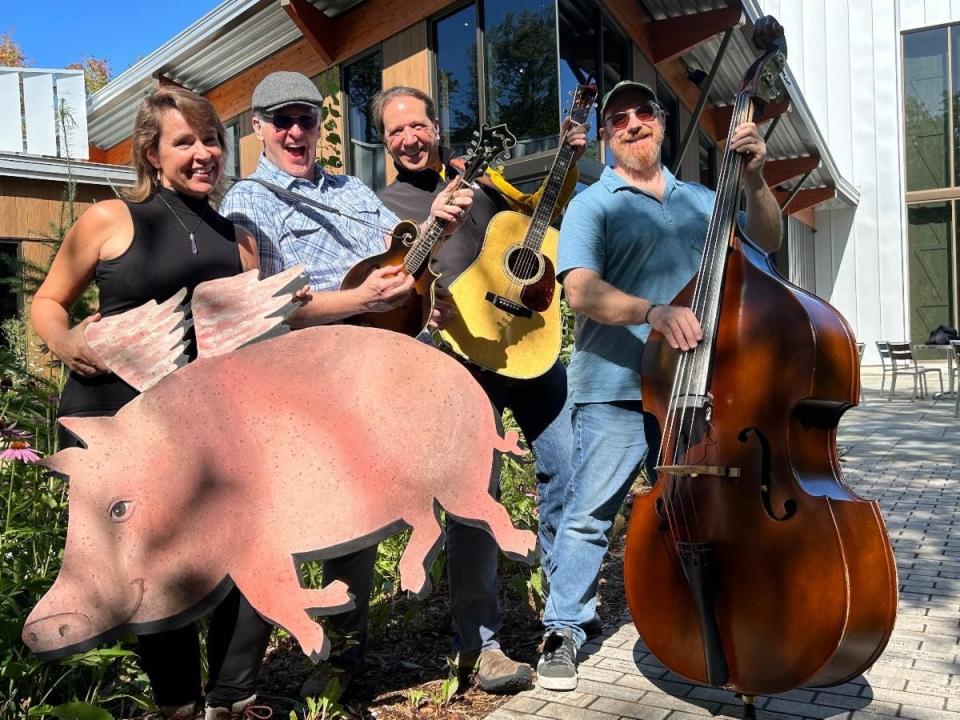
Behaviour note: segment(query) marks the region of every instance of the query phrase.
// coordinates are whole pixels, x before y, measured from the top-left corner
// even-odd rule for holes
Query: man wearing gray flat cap
[[[247,180],[262,181],[343,212],[340,216],[277,194],[258,182],[239,181],[231,188],[221,204],[220,213],[251,232],[258,241],[262,278],[299,264],[304,264],[312,294],[290,320],[293,328],[334,322],[360,313],[389,311],[401,304],[413,287],[413,278],[396,265],[373,271],[359,288],[339,290],[340,283],[347,271],[362,259],[385,251],[388,241],[386,235],[400,220],[357,177],[327,173],[316,161],[316,151],[321,132],[319,111],[324,99],[311,80],[299,72],[281,71],[269,74],[256,86],[252,98],[252,128],[264,147],[256,170]],[[472,201],[472,189],[464,188],[440,194],[431,207],[430,216],[446,221],[445,234],[451,233],[463,223]]]
[[[386,266],[373,271],[359,288],[339,290],[343,277],[359,260],[383,252],[389,244],[388,234],[400,220],[356,177],[327,173],[316,161],[323,97],[310,79],[298,72],[281,71],[268,74],[255,88],[252,98],[252,128],[264,146],[256,170],[249,178],[235,183],[222,201],[220,213],[253,234],[259,247],[261,276],[265,278],[298,264],[304,266],[311,292],[291,319],[293,328],[330,323],[362,313],[387,311],[401,305],[413,286],[413,276],[404,272],[402,266]],[[346,649],[334,647],[335,655],[304,684],[302,695],[322,694],[329,679],[336,677],[344,688],[351,675],[363,668],[368,610],[377,545],[323,563],[324,584],[339,579],[347,584],[357,604],[353,610],[329,617],[336,638],[351,637],[355,644]],[[472,202],[473,190],[463,188],[443,191],[432,205],[429,217],[445,220],[444,236],[453,232],[464,222]],[[319,208],[302,199],[338,210],[342,215]]]

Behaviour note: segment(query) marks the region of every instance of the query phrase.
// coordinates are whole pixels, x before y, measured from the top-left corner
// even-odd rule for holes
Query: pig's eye
[[[117,500],[111,504],[108,513],[109,519],[114,522],[122,522],[128,519],[132,512],[134,504],[134,502],[130,500]]]

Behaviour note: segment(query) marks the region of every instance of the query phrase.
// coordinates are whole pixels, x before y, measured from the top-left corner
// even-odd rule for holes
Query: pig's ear
[[[222,355],[242,347],[290,331],[283,321],[300,306],[293,302],[293,294],[307,283],[302,266],[298,265],[264,280],[258,280],[258,271],[254,269],[238,275],[203,282],[195,288],[191,302],[197,345],[198,359]]]
[[[90,346],[113,372],[134,388],[143,392],[186,363],[184,335],[191,324],[183,303],[187,291],[183,288],[165,302],[159,304],[152,300],[138,307],[120,314],[107,317],[86,326],[83,335]]]
[[[87,448],[94,447],[108,443],[112,434],[109,427],[112,418],[108,417],[60,417],[58,422],[72,434],[84,443]]]
[[[70,477],[75,476],[75,471],[82,467],[84,449],[75,447],[62,450],[50,456],[39,459],[36,464],[46,468],[51,471],[57,474]]]

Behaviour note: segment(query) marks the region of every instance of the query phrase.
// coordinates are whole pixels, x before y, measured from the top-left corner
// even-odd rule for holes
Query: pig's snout
[[[38,653],[70,646],[91,638],[93,631],[92,623],[88,617],[80,613],[58,613],[26,624],[23,631],[23,639],[26,645]]]

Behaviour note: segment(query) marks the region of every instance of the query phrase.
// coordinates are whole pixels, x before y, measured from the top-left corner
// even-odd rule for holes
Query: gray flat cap
[[[268,113],[287,105],[298,104],[319,108],[323,105],[323,98],[316,86],[304,75],[298,72],[284,71],[278,71],[267,75],[256,87],[253,93],[251,105],[254,111],[264,111]]]

